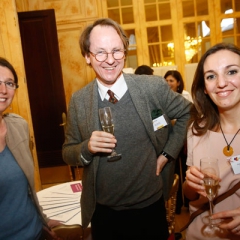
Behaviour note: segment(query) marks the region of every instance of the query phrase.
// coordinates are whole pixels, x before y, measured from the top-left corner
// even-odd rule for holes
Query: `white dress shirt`
[[[109,96],[110,97],[107,92],[110,89],[113,93],[114,91],[114,95],[119,101],[126,92],[128,88],[124,78],[122,73],[121,75],[114,84],[111,88],[109,88],[105,86],[97,79],[98,89],[100,96],[103,102],[104,99],[109,100]]]

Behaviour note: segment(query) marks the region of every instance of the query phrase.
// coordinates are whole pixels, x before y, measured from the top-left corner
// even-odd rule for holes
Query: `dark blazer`
[[[147,132],[155,148],[157,155],[163,150],[176,159],[181,149],[186,138],[186,126],[189,116],[189,108],[191,103],[180,94],[173,92],[162,77],[156,76],[128,74],[123,73],[130,95],[138,113],[145,126]],[[69,105],[66,129],[65,137],[65,141],[63,145],[63,158],[65,162],[71,165],[79,165],[84,166],[83,177],[82,181],[83,187],[81,202],[82,223],[83,227],[87,227],[90,222],[95,209],[96,199],[96,191],[95,186],[99,160],[99,156],[92,156],[88,151],[88,141],[93,131],[101,130],[98,114],[98,88],[96,79],[82,89],[73,94]],[[176,123],[173,128],[171,124],[154,132],[151,116],[152,110],[160,110],[170,119],[177,119]],[[174,166],[174,162],[166,164],[162,172],[163,182],[163,190],[165,199],[167,199],[173,182]],[[86,164],[82,157],[88,160],[92,160],[90,164]]]

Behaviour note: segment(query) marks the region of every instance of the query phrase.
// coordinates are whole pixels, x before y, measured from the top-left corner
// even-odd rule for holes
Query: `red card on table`
[[[81,183],[75,183],[77,184],[73,184],[69,185],[71,186],[73,192],[81,192],[82,191],[82,187]]]

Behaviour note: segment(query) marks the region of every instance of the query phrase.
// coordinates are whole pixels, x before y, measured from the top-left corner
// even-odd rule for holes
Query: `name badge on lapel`
[[[230,158],[229,157],[229,161],[232,167],[234,174],[240,174],[240,155],[236,155],[238,156],[234,156]]]
[[[156,131],[167,125],[168,125],[168,123],[166,119],[167,119],[164,113],[163,115],[162,112],[159,108],[158,110],[153,110],[151,114],[151,116],[152,118],[154,131]]]

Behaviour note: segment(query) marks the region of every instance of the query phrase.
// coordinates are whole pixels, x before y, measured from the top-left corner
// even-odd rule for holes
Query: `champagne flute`
[[[114,134],[114,124],[112,116],[111,109],[110,107],[107,107],[99,109],[99,114],[100,120],[102,127],[103,131],[113,134]],[[109,162],[116,161],[121,159],[121,154],[118,154],[114,148],[109,156],[107,157]]]
[[[201,171],[204,175],[204,180],[203,178],[206,193],[209,201],[210,210],[210,214],[211,215],[204,218],[205,223],[207,220],[207,224],[208,226],[204,229],[204,233],[208,236],[210,237],[215,235],[217,233],[215,232],[221,230],[216,226],[222,221],[218,220],[211,220],[211,218],[209,217],[213,214],[213,210],[214,204],[213,206],[213,201],[217,193],[217,192],[219,185],[219,176],[218,159],[211,157],[205,157],[200,160],[200,169]]]

